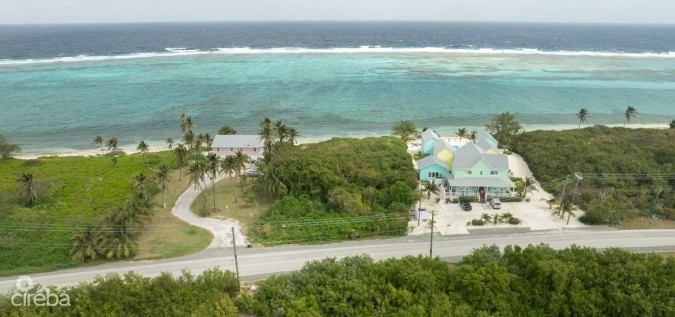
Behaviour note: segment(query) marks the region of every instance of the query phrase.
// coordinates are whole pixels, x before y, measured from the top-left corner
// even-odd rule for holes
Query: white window
[[[498,175],[498,171],[491,171],[491,175]]]
[[[468,170],[470,171],[466,171],[467,176],[468,175],[471,175],[472,173],[472,171]]]
[[[439,172],[429,172],[428,175],[429,178],[440,178],[441,176]]]

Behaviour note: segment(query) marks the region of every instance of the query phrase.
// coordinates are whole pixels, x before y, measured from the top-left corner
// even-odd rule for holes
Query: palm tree
[[[549,199],[544,198],[540,198],[542,199],[540,200],[545,202],[549,205],[549,209],[554,209],[552,208],[558,204],[558,202],[559,202],[557,197],[553,197]]]
[[[260,122],[260,128],[258,132],[259,135],[264,144],[264,148],[265,158],[267,162],[271,158],[272,144],[272,137],[273,133],[271,120],[267,117]]]
[[[536,183],[533,177],[527,176],[524,181],[523,185],[522,194],[523,199],[525,199],[525,198],[528,193],[532,193],[534,191],[538,191],[535,184],[537,184]]]
[[[480,219],[486,224],[488,224],[492,218],[493,217],[486,213],[484,213],[482,214]]]
[[[279,143],[283,143],[286,138],[288,134],[288,127],[280,120],[279,120],[275,122],[274,127],[274,134],[278,140]]]
[[[107,259],[116,258],[127,258],[132,256],[137,252],[138,248],[136,241],[134,232],[129,225],[123,225],[119,226],[112,226],[106,230],[106,234],[102,236],[99,245]]]
[[[201,185],[204,181],[205,174],[207,170],[207,166],[204,160],[198,159],[192,162],[188,168],[188,173],[190,181],[195,187],[201,189]]]
[[[246,167],[245,164],[249,161],[249,157],[241,151],[240,150],[235,153],[234,159],[235,163],[235,173],[239,176]]]
[[[565,216],[566,213],[568,216],[567,224],[569,224],[570,217],[575,214],[573,212],[574,207],[569,199],[566,199],[562,200],[559,206],[554,209],[554,215],[558,215],[562,220]]]
[[[180,118],[180,122],[179,126],[180,126],[182,132],[184,133],[187,131],[191,130],[194,126],[194,124],[191,117],[189,116],[187,116],[183,113]]]
[[[171,150],[172,150],[174,142],[174,140],[170,137],[168,138],[167,138],[166,142],[168,145],[168,149]]]
[[[207,147],[211,148],[212,142],[213,142],[213,138],[208,132],[204,134],[204,140],[207,146]]]
[[[137,149],[143,156],[146,162],[146,164],[149,170],[149,165],[146,154],[149,150],[149,145],[142,140],[138,143]]]
[[[221,171],[231,179],[232,175],[236,174],[235,172],[237,164],[234,156],[227,156],[226,158],[221,161],[221,165],[220,167]]]
[[[96,137],[95,135],[94,141],[93,141],[96,146],[101,149],[102,153],[103,151],[103,138],[101,136],[97,135]]]
[[[108,140],[106,146],[109,151],[117,151],[119,148],[119,142],[117,138],[113,137],[109,139]]]
[[[37,198],[37,194],[34,185],[34,177],[32,173],[21,173],[21,176],[16,180],[20,185],[20,191],[21,195],[25,201],[28,206],[32,206],[34,202]]]
[[[220,135],[235,135],[237,132],[238,131],[234,129],[227,125],[223,125],[222,127],[218,129],[217,133]]]
[[[423,182],[423,192],[427,194],[427,199],[430,199],[432,193],[436,195],[440,193],[440,186],[439,186],[433,181],[426,181],[428,182]]]
[[[637,112],[637,111],[634,107],[630,106],[628,106],[624,114],[625,118],[624,124],[624,128],[626,124],[628,122],[630,122],[631,117],[632,117],[636,116]]]
[[[69,252],[69,256],[74,260],[79,261],[85,261],[88,259],[96,259],[98,255],[98,250],[97,245],[99,241],[99,237],[94,227],[90,226],[86,226],[80,230],[77,234],[73,235],[70,239],[73,244]]]
[[[475,142],[478,131],[476,130],[472,130],[469,134],[469,136],[468,137],[473,141],[471,142]]]
[[[182,139],[185,145],[187,145],[189,151],[192,152],[195,140],[195,135],[192,130],[189,130],[184,134]]]
[[[291,126],[288,130],[288,134],[287,135],[291,144],[295,144],[296,143],[296,139],[299,135],[299,133],[296,128],[292,127]]]
[[[146,175],[142,172],[140,172],[132,177],[131,179],[130,186],[138,192],[143,199],[143,201],[147,202],[148,201],[147,192],[147,188],[150,183],[152,183],[152,179],[148,176]]]
[[[467,137],[469,135],[467,129],[465,128],[460,128],[456,133],[456,134],[460,139],[460,143],[463,137]]]
[[[267,196],[274,199],[280,198],[287,189],[287,187],[280,180],[278,176],[278,171],[275,169],[269,169],[261,176],[261,182],[264,190]]]
[[[216,198],[215,183],[215,179],[217,176],[219,168],[219,163],[220,161],[218,157],[215,153],[210,153],[206,158],[208,170],[209,172],[209,178],[211,179],[212,185],[213,202],[213,206],[214,212],[216,209]]]
[[[579,120],[579,129],[582,122],[584,123],[587,122],[588,110],[582,107],[576,115]]]
[[[159,183],[162,190],[162,204],[163,208],[166,208],[165,201],[165,193],[168,188],[168,184],[170,181],[170,171],[168,166],[164,164],[162,164],[156,172],[157,183],[158,182]]]
[[[174,150],[177,165],[179,169],[179,181],[183,180],[182,179],[182,168],[186,165],[187,161],[188,152],[184,145],[179,143]]]

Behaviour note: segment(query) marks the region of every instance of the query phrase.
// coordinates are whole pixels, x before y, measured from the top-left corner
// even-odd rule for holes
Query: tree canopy
[[[562,191],[562,181],[567,176],[579,172],[584,179],[579,183],[578,195],[569,197],[587,213],[580,220],[590,224],[616,224],[627,219],[644,216],[649,217],[653,216],[675,220],[675,181],[672,177],[675,173],[675,129],[629,129],[595,126],[579,130],[551,131],[536,131],[523,133],[515,138],[512,146],[513,150],[521,154],[544,189],[558,193]],[[572,183],[567,188],[566,196],[572,192]]]
[[[497,115],[493,118],[491,120],[486,126],[487,131],[495,137],[500,143],[504,145],[509,146],[512,140],[515,136],[523,131],[523,129],[519,122],[516,119],[516,115],[509,112],[505,112]]]
[[[393,124],[391,128],[392,135],[397,136],[402,140],[406,142],[417,136],[418,132],[415,123],[409,120],[404,120]]]
[[[269,163],[262,168],[263,176],[258,178],[261,191],[273,193],[275,197],[280,197],[252,231],[257,241],[294,241],[305,238],[308,242],[341,239],[361,234],[402,235],[406,228],[406,218],[399,216],[408,212],[417,199],[416,186],[416,174],[405,145],[401,140],[391,137],[357,139],[337,138],[323,142],[298,146],[283,143],[276,148],[276,152]],[[363,217],[370,217],[365,222]]]
[[[20,145],[11,143],[10,141],[1,134],[0,135],[0,159],[7,159],[11,157],[15,154],[20,152],[21,148],[20,149]]]

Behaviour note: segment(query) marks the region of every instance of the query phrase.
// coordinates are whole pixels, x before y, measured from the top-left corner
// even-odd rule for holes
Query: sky
[[[407,21],[487,21],[597,23],[660,23],[675,24],[675,0],[0,0],[0,24],[67,23],[100,23],[198,21]]]

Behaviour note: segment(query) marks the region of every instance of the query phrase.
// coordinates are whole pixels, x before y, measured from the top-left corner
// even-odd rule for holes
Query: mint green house
[[[443,180],[447,177],[448,171],[448,166],[446,162],[434,156],[428,156],[417,161],[418,165],[419,177],[420,181],[424,182],[431,181]]]
[[[421,135],[421,152],[428,155],[433,155],[434,149],[434,144],[438,139],[439,141],[439,136],[434,132],[430,129],[426,129],[428,130],[423,131]]]
[[[454,154],[451,172],[447,174],[445,185],[446,189],[448,195],[453,197],[462,196],[475,196],[480,202],[484,202],[491,197],[509,197],[513,196],[515,184],[509,179],[509,174],[508,156],[503,154],[490,154],[492,148],[487,152],[477,145],[470,142],[458,149]]]

